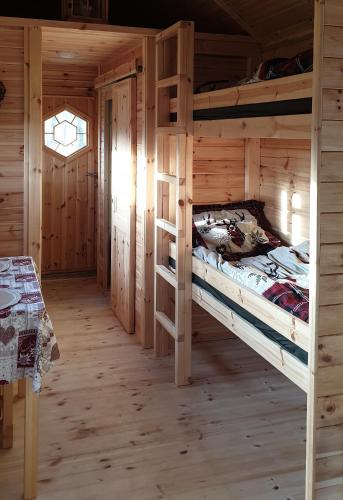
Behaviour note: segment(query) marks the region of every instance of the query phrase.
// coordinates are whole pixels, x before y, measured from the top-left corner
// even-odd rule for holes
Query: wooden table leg
[[[3,395],[3,400],[2,411],[3,415],[2,422],[2,428],[0,446],[5,449],[13,448],[13,405],[14,389],[13,384],[7,384],[2,387]]]
[[[32,392],[32,379],[26,379],[25,414],[24,460],[24,500],[30,500],[35,499],[37,495],[38,465],[38,395]]]
[[[25,397],[26,389],[26,380],[24,379],[20,379],[18,382],[18,396],[19,398],[23,398]]]

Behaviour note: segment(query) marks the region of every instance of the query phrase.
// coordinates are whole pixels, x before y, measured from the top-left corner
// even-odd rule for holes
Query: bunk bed
[[[216,269],[194,254],[192,260],[192,297],[195,302],[218,320],[307,393],[308,387],[308,352],[310,348],[310,329],[307,323],[285,311],[262,296]],[[215,91],[193,95],[193,122],[195,138],[214,137],[232,139],[260,139],[264,138],[293,139],[309,139],[311,135],[312,105],[312,83],[313,77],[312,72],[255,83],[252,83]],[[177,122],[177,99],[173,97],[170,101],[170,124]],[[257,174],[250,171],[249,158],[246,164],[246,182],[252,181],[249,176]],[[175,244],[170,244],[170,256],[173,264],[175,257]],[[257,166],[253,164],[252,171]]]
[[[161,71],[162,78],[157,81],[157,204],[156,217],[156,279],[155,290],[160,289],[158,280],[163,277],[175,290],[176,308],[180,303],[179,294],[191,293],[193,300],[251,347],[307,393],[309,383],[308,358],[311,342],[309,324],[281,308],[230,276],[224,274],[194,253],[191,257],[191,264],[186,262],[185,249],[192,247],[189,225],[192,218],[192,207],[180,203],[181,194],[180,187],[185,183],[191,185],[190,179],[184,181],[187,173],[170,168],[170,161],[178,162],[183,153],[187,162],[186,145],[180,146],[180,138],[187,129],[192,130],[194,138],[242,139],[246,140],[267,138],[284,139],[307,139],[311,138],[312,102],[312,72],[264,81],[198,94],[188,93],[189,121],[185,120],[187,105],[185,79],[181,75],[171,76]],[[158,328],[163,327],[176,341],[175,357],[179,356],[178,349],[184,340],[184,332],[178,337],[178,318],[185,310],[171,314],[156,306],[155,316]],[[248,186],[260,165],[248,146],[246,153],[245,181]],[[176,201],[168,204],[166,200],[170,194],[165,188],[167,183],[175,184]],[[180,256],[183,260],[182,283],[177,275]],[[177,85],[177,99],[168,89]],[[168,246],[159,231],[169,234]],[[159,34],[160,42],[166,41],[170,35]],[[160,352],[158,337],[158,332],[155,336],[156,351]],[[190,366],[183,366],[183,373],[190,374]],[[168,260],[159,257],[163,251],[168,253]],[[182,362],[187,365],[190,361],[190,356],[186,355]],[[192,159],[188,156],[187,168],[192,167]],[[247,197],[255,190],[250,186],[246,193]],[[187,274],[187,265],[191,266],[192,272]],[[192,346],[188,345],[184,350],[189,352]],[[193,284],[187,283],[187,275]],[[161,301],[157,295],[155,302]],[[191,292],[186,290],[191,285]],[[181,370],[176,365],[176,372]]]

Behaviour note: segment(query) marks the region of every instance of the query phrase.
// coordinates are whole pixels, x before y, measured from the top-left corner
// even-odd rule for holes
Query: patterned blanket
[[[208,263],[219,271],[233,279],[242,285],[249,288],[258,294],[263,296],[286,311],[306,322],[308,321],[309,309],[309,294],[308,289],[309,265],[300,260],[296,252],[292,248],[284,247],[279,247],[266,255],[246,257],[236,261],[224,261],[221,255],[214,250],[211,250],[202,246],[199,246],[193,249],[193,254]],[[272,257],[275,251],[277,259]]]

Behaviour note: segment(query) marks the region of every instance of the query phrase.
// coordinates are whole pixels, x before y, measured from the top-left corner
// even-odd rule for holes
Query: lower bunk
[[[238,337],[247,344],[305,392],[308,392],[308,372],[309,328],[308,324],[277,306],[238,283],[228,276],[224,275],[197,257],[193,255],[192,268],[192,297],[194,301]],[[175,268],[175,245],[170,243],[170,267]]]

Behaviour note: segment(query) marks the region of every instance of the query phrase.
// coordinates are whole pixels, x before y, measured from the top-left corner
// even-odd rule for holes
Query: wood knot
[[[328,354],[324,354],[322,358],[323,361],[327,363],[331,362],[332,360],[332,356]]]
[[[180,199],[178,202],[179,207],[180,206],[184,206],[185,202],[184,204],[184,200]]]
[[[326,406],[326,411],[331,414],[335,412],[336,408],[335,404],[333,403],[331,403]]]

